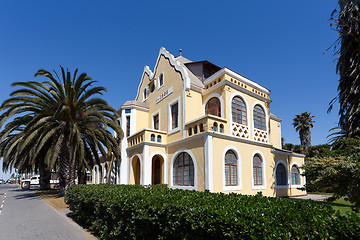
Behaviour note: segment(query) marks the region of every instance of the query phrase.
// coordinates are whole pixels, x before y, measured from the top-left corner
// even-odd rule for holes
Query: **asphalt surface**
[[[34,190],[24,190],[18,189],[18,185],[12,184],[0,184],[0,208],[2,205],[0,216],[0,239],[13,240],[25,239],[34,240],[62,240],[69,239],[74,240],[79,239],[97,239],[84,230],[64,214],[64,211],[58,211],[49,205],[34,193]]]

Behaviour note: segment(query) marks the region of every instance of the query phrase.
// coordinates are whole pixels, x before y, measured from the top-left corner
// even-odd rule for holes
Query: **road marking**
[[[4,204],[5,203],[6,193],[3,194],[3,199],[2,203],[0,207],[0,215],[1,215]]]

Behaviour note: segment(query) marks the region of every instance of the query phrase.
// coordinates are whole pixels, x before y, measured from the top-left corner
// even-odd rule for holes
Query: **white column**
[[[212,153],[213,145],[213,137],[209,135],[206,135],[205,138],[204,144],[205,160],[204,158],[205,164],[205,189],[211,191],[209,192],[213,192],[213,157]]]
[[[152,167],[151,161],[153,160],[149,159],[149,145],[147,145],[145,144],[143,148],[143,162],[141,171],[142,179],[142,185],[147,185],[151,184],[152,171],[151,167]]]

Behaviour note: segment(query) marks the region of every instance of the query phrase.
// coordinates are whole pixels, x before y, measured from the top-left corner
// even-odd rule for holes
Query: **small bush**
[[[278,198],[264,197],[259,194],[255,196],[249,196],[237,194],[229,194],[189,191],[174,189],[169,189],[163,186],[159,187],[146,187],[130,185],[79,185],[69,188],[65,199],[78,222],[88,227],[103,239],[239,239],[360,239],[360,219],[355,213],[344,216],[334,212],[330,206],[317,204],[310,200],[304,201],[294,201]]]

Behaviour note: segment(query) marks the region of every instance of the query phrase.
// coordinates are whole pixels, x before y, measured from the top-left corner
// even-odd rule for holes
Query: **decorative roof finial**
[[[182,49],[179,49],[180,56],[182,56]]]

